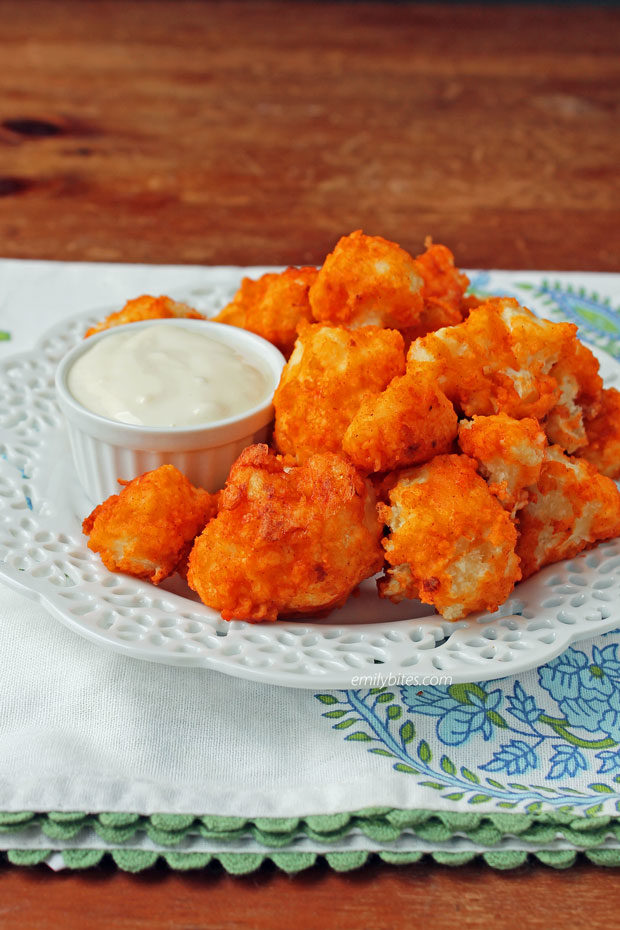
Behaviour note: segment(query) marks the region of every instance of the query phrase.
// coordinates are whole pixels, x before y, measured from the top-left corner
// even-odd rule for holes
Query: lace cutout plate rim
[[[4,359],[0,369],[0,579],[37,600],[66,626],[95,642],[136,658],[178,666],[214,669],[239,678],[298,688],[369,687],[374,683],[445,684],[504,678],[548,662],[571,644],[620,626],[620,539],[604,543],[572,560],[550,566],[516,587],[510,599],[497,613],[474,615],[458,623],[449,623],[415,600],[396,605],[378,599],[373,581],[365,582],[345,607],[325,618],[257,624],[223,621],[218,613],[200,603],[178,578],[158,587],[127,576],[110,574],[87,547],[80,525],[91,505],[78,489],[61,414],[56,403],[53,384],[57,361],[81,337],[87,325],[101,317],[101,311],[68,318],[42,337],[33,351]],[[236,284],[236,276],[228,292],[220,283],[203,291],[202,307],[208,314],[228,299]],[[607,386],[618,381],[620,364],[600,349],[595,349]]]

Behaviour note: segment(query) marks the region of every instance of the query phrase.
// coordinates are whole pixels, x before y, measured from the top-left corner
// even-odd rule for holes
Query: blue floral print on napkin
[[[475,684],[388,687],[340,691],[316,696],[335,729],[346,731],[345,739],[365,743],[369,752],[391,759],[394,770],[423,779],[419,783],[441,792],[444,799],[476,804],[493,801],[500,808],[514,808],[524,803],[529,811],[537,810],[543,802],[568,810],[578,809],[592,816],[600,811],[601,800],[614,801],[620,811],[620,642],[597,642],[586,648],[573,647],[536,671],[518,678]],[[526,774],[525,783],[509,780]],[[620,640],[620,632],[605,635]],[[595,774],[609,778],[593,780]]]

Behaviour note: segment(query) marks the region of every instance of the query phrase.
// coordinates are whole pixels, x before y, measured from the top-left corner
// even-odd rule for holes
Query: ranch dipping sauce
[[[67,385],[74,398],[90,411],[118,422],[150,427],[188,427],[210,423],[246,412],[267,397],[270,381],[258,358],[247,358],[231,347],[205,334],[172,325],[154,325],[134,330],[123,327],[102,338],[76,360],[68,374]]]

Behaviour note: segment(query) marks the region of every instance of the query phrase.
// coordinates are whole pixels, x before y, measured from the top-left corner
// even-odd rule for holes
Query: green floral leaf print
[[[602,804],[600,803],[586,809],[584,812],[586,817],[590,818],[598,815],[602,810]]]
[[[11,339],[11,335],[8,331],[0,330],[0,341],[8,341]]]
[[[546,714],[539,715],[539,721],[550,727],[560,736],[569,743],[574,746],[582,748],[599,749],[604,749],[614,747],[618,744],[615,740],[609,737],[597,740],[586,740],[570,732],[569,728],[571,725],[566,719],[556,718]]]
[[[422,740],[419,744],[418,749],[418,755],[421,760],[426,763],[431,761],[432,755],[431,749],[426,741]]]
[[[596,328],[615,336],[620,335],[620,326],[607,319],[599,313],[588,309],[580,305],[576,305],[575,310],[582,318],[590,323]]]
[[[477,784],[481,783],[477,775],[466,767],[462,767],[461,772],[462,776],[473,783]]]
[[[443,755],[440,761],[441,768],[448,774],[453,775],[456,773],[456,767],[450,758],[445,755]]]
[[[411,721],[405,721],[400,728],[399,734],[400,736],[401,742],[405,745],[411,742],[415,737],[415,727]]]
[[[474,684],[460,684],[449,685],[448,692],[454,699],[463,704],[469,704],[473,703],[470,697],[474,696],[483,701],[487,696],[486,692],[478,685]]]

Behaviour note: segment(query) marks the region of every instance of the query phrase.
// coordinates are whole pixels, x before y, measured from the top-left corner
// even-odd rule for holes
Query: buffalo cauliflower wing
[[[295,349],[284,369],[274,397],[275,419],[275,442],[279,451],[293,455],[300,461],[312,453],[324,451],[341,452],[343,436],[366,394],[375,394],[383,390],[395,376],[403,374],[405,369],[404,343],[401,334],[394,330],[367,327],[350,331],[341,327],[301,322]]]
[[[459,445],[463,453],[478,461],[480,472],[489,484],[489,489],[512,515],[526,504],[528,499],[528,488],[536,484],[543,464],[547,442],[545,434],[537,421],[531,418],[515,419],[502,413],[490,416],[474,416],[472,420],[462,420],[459,424]]]
[[[128,301],[121,310],[110,314],[102,321],[90,327],[85,334],[85,339],[99,332],[116,326],[153,319],[185,318],[190,319],[205,319],[204,315],[185,304],[177,302],[166,296],[155,297],[144,295]]]
[[[275,620],[281,615],[313,613],[342,605],[356,585],[379,570],[384,562],[379,542],[382,528],[377,517],[374,494],[370,486],[343,457],[330,453],[313,455],[301,466],[271,452],[265,444],[246,447],[232,468],[225,488],[220,494],[218,517],[211,521],[196,541],[189,558],[188,583],[207,605],[220,611],[224,619]]]
[[[341,238],[332,252],[326,258],[309,293],[312,313],[315,320],[354,328],[371,325],[397,329],[403,329],[417,325],[424,304],[423,293],[424,281],[415,260],[397,244],[378,236],[369,236],[359,230]]]
[[[452,404],[424,371],[420,372],[410,369],[404,376],[394,378],[381,394],[366,396],[343,436],[343,449],[357,467],[366,473],[386,471],[422,463],[439,454],[450,452],[457,433],[457,417]]]
[[[558,445],[568,453],[572,453],[587,445],[586,420],[595,417],[600,408],[602,397],[602,380],[599,374],[599,362],[588,347],[584,345],[575,337],[569,344],[559,361],[552,368],[550,374],[557,382],[559,394],[556,403],[544,419],[544,427],[550,443]]]
[[[539,318],[510,298],[491,299],[473,309],[462,323],[438,330],[414,341],[408,350],[408,362],[426,368],[449,398],[467,417],[504,412],[518,419],[525,417],[543,418],[559,398],[558,384],[551,371],[575,338],[576,326],[566,323],[553,323]]]
[[[119,494],[111,496],[96,508],[83,522],[82,530],[89,538],[88,547],[98,553],[106,567],[113,572],[122,572],[147,579],[156,585],[178,569],[184,570],[183,563],[194,540],[216,511],[216,498],[203,489],[194,487],[180,471],[171,465],[164,465],[129,482],[120,481],[125,486]]]
[[[429,238],[426,243],[426,250],[415,258],[416,268],[423,281],[423,306],[418,322],[405,330],[406,339],[412,340],[435,330],[460,323],[470,310],[465,294],[470,282],[466,275],[455,266],[453,253],[445,246],[440,244],[433,244]]]
[[[310,287],[317,277],[317,268],[310,266],[297,268],[292,266],[280,273],[268,273],[255,280],[244,278],[238,291],[231,302],[215,317],[215,321],[247,329],[261,336],[273,344],[287,357],[292,353],[300,321],[312,319],[308,294]]]
[[[585,460],[565,455],[558,446],[551,446],[546,453],[546,460],[528,503],[518,516],[519,538],[517,552],[521,560],[523,578],[528,577],[545,565],[569,558],[597,542],[620,535],[620,493],[613,480],[598,473],[595,467]]]
[[[586,420],[585,425],[587,444],[579,449],[578,456],[584,458],[595,466],[600,473],[614,479],[620,478],[620,391],[614,388],[602,390],[599,410],[592,418]]]
[[[495,611],[506,599],[521,576],[516,552],[517,534],[513,521],[476,470],[476,461],[464,455],[441,455],[421,467],[401,471],[388,493],[389,505],[380,503],[377,510],[387,526],[388,536],[382,541],[389,566],[379,584],[380,596],[398,602],[405,598],[418,598],[425,603],[433,605],[444,618],[457,621],[473,611]]]

